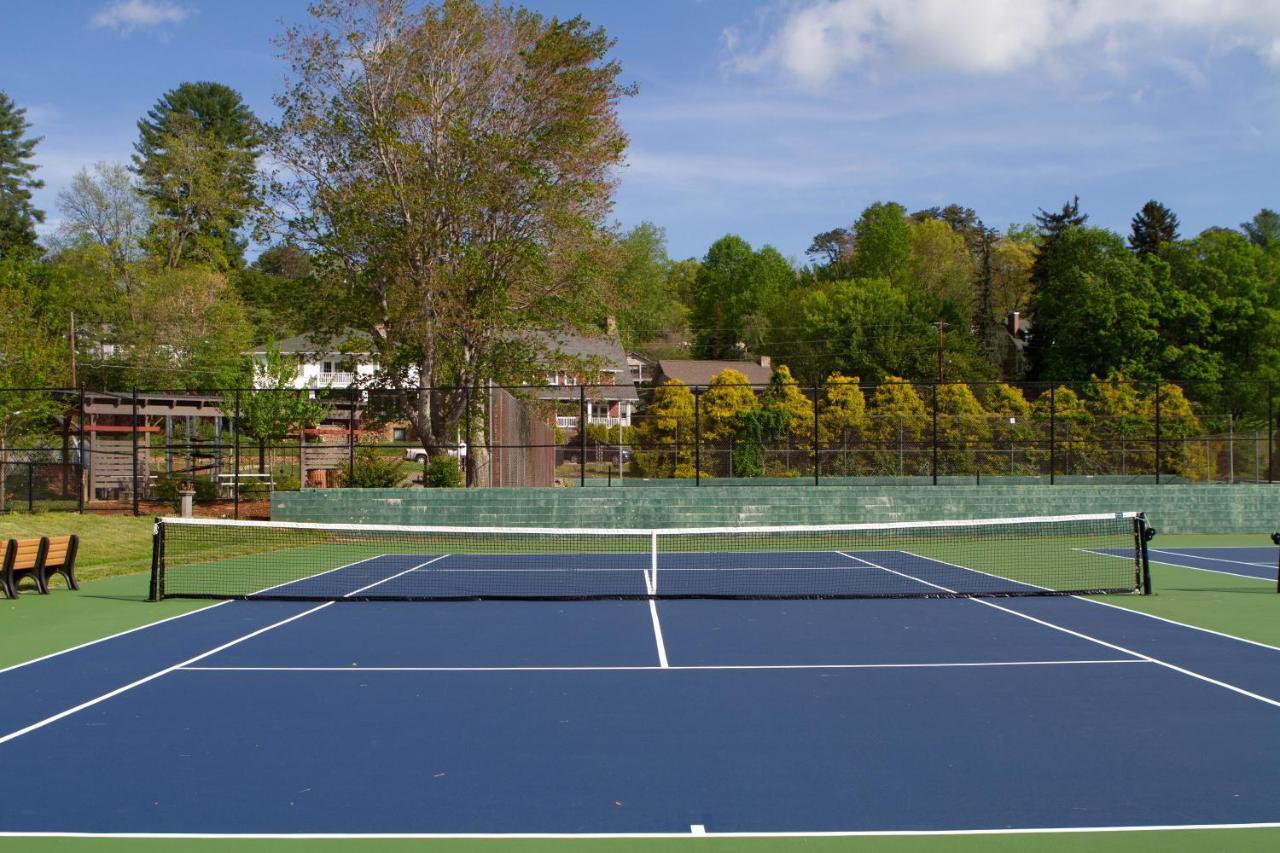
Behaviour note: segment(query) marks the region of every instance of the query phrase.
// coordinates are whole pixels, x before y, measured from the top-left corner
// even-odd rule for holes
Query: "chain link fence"
[[[555,385],[392,390],[351,388],[236,389],[204,392],[40,390],[36,417],[7,420],[0,449],[0,511],[115,509],[144,513],[172,511],[182,491],[193,490],[199,511],[233,517],[265,515],[271,492],[298,488],[636,486],[656,483],[942,485],[961,483],[1271,483],[1275,477],[1274,388],[1265,382],[867,383],[849,379],[814,386],[777,380],[768,386],[716,381],[707,386]],[[426,442],[416,425],[429,424],[435,439]]]

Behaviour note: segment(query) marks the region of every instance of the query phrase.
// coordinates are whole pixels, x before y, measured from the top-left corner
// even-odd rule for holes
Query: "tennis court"
[[[1280,649],[1192,628],[1078,596],[1030,594],[1141,585],[1134,561],[1077,553],[1134,548],[1131,518],[1086,527],[1041,524],[1035,533],[983,535],[955,526],[944,535],[904,524],[891,534],[851,529],[793,533],[727,538],[712,552],[708,533],[598,540],[451,538],[461,552],[428,549],[404,530],[321,538],[308,528],[172,527],[167,575],[155,581],[173,595],[238,594],[252,582],[260,600],[223,600],[193,613],[0,673],[8,700],[0,705],[0,767],[32,791],[71,792],[90,779],[111,781],[73,809],[50,809],[38,798],[9,800],[0,815],[4,833],[383,835],[671,835],[749,833],[957,832],[1012,829],[1280,824]],[[497,599],[423,602],[366,599],[377,596]]]
[[[1188,547],[1173,549],[1154,547],[1149,548],[1151,563],[1173,565],[1192,569],[1276,582],[1278,572],[1277,547],[1256,547]],[[1115,555],[1123,557],[1128,556],[1121,550]]]

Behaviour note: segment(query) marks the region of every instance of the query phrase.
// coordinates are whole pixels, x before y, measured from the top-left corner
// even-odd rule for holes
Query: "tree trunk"
[[[265,474],[265,459],[266,439],[259,439],[258,444],[258,474]]]
[[[4,438],[0,436],[0,513],[6,512],[6,474],[7,452],[6,444]]]
[[[488,446],[488,405],[487,394],[480,396],[484,391],[473,391],[470,398],[472,402],[483,401],[477,406],[473,405],[473,412],[467,421],[469,425],[469,434],[465,438],[467,450],[466,461],[466,486],[471,487],[488,486],[491,482],[490,468],[491,462]]]

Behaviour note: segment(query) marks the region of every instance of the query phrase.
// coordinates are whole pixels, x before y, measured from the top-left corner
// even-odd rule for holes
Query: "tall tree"
[[[221,271],[243,267],[245,242],[238,232],[260,203],[256,180],[256,159],[263,144],[259,123],[236,90],[215,82],[184,83],[164,94],[138,125],[139,136],[132,165],[139,178],[141,191],[153,205],[154,217],[149,236],[149,248],[167,268],[191,262]]]
[[[1242,229],[1253,244],[1263,248],[1268,248],[1280,243],[1280,214],[1270,209],[1264,208],[1248,222],[1240,224]]]
[[[244,353],[250,345],[250,326],[237,296],[224,275],[190,267],[178,270],[163,270],[144,279],[129,299],[129,315],[118,337],[122,372],[116,378],[140,385],[193,389],[226,387],[235,383],[245,367]]]
[[[1172,243],[1178,239],[1178,218],[1169,208],[1157,201],[1151,200],[1146,203],[1138,214],[1134,216],[1131,222],[1131,233],[1128,241],[1131,248],[1137,255],[1142,256],[1156,253],[1162,243]]]
[[[855,223],[853,229],[856,248],[852,263],[852,271],[858,278],[885,278],[899,285],[905,283],[909,274],[912,234],[903,206],[893,203],[875,202],[866,208]]]
[[[1157,320],[1153,315],[1159,297],[1151,279],[1151,269],[1127,250],[1120,237],[1104,229],[1073,227],[1062,230],[1047,249],[1043,247],[1037,261],[1042,278],[1029,303],[1035,323],[1029,349],[1034,379],[1086,379],[1093,375],[1104,376],[1117,370],[1145,377],[1153,372],[1160,339]]]
[[[35,226],[44,221],[44,213],[36,208],[32,201],[32,191],[44,187],[44,182],[32,176],[37,166],[31,160],[40,138],[27,136],[30,126],[26,118],[26,110],[17,106],[4,91],[0,91],[0,257],[35,250],[37,237]]]
[[[61,413],[54,397],[44,392],[27,390],[48,385],[62,385],[66,380],[66,354],[58,339],[42,328],[33,286],[28,276],[30,265],[25,258],[0,258],[0,512],[5,511],[7,454],[15,441],[47,424],[53,417]]]
[[[855,250],[855,240],[852,232],[845,228],[836,228],[813,236],[810,246],[805,253],[816,262],[825,273],[824,277],[837,278],[847,275],[848,267]]]
[[[664,230],[650,222],[641,222],[618,240],[616,264],[609,278],[609,300],[612,314],[616,317],[623,346],[629,348],[664,337],[685,327],[687,311],[672,289],[674,283],[668,274],[671,263],[666,253],[666,236]]]
[[[697,271],[693,284],[691,321],[694,333],[694,353],[701,358],[732,358],[742,355],[742,346],[757,350],[770,335],[769,314],[790,290],[795,280],[795,275],[788,262],[777,250],[767,246],[756,252],[744,239],[735,235],[726,235],[711,246]]]
[[[69,186],[58,193],[59,208],[63,218],[59,231],[61,239],[72,246],[97,245],[105,249],[113,274],[128,293],[136,281],[136,267],[143,257],[142,243],[149,224],[149,213],[146,203],[133,185],[133,177],[125,165],[98,161],[91,170],[83,167],[73,178]]]
[[[549,19],[522,7],[460,0],[410,7],[406,0],[319,0],[311,6],[311,24],[289,28],[280,41],[293,78],[277,100],[282,119],[270,135],[270,151],[281,168],[274,202],[291,213],[290,233],[316,260],[314,323],[324,329],[357,327],[369,335],[381,369],[373,381],[392,390],[429,453],[451,445],[469,389],[476,400],[489,380],[509,382],[539,377],[549,354],[544,333],[588,324],[597,314],[608,246],[604,226],[627,141],[618,121],[617,104],[633,90],[619,84],[620,66],[607,58],[613,40],[581,18]],[[469,478],[487,461],[475,451],[467,458]],[[465,437],[474,449],[486,445],[476,434]],[[474,431],[484,419],[468,418]]]

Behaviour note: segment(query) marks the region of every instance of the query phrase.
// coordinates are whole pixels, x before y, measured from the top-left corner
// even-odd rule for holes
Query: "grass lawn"
[[[1145,853],[1157,851],[1268,851],[1280,849],[1280,829],[1264,829],[932,836],[885,836],[727,839],[723,838],[630,839],[430,840],[399,839],[295,840],[124,839],[0,837],[0,851],[32,851],[36,853],[79,853],[83,851],[152,851],[282,853],[313,851],[340,853],[443,851],[447,853],[533,853],[603,851],[610,853],[669,853],[693,849],[715,853],[943,853],[978,851],[1049,853],[1087,849],[1104,853]],[[146,602],[152,520],[125,516],[39,514],[0,516],[0,537],[78,533],[83,539],[78,573],[85,582],[79,594],[66,592],[59,584],[50,596],[24,594],[19,600],[0,600],[0,668],[208,605],[207,601]],[[1280,647],[1280,596],[1274,592],[1274,583],[1154,564],[1154,596],[1106,596],[1105,602]],[[1159,536],[1161,547],[1213,547],[1266,544],[1266,536]],[[93,796],[89,788],[50,808],[74,808],[74,796]]]
[[[151,559],[151,537],[153,521],[150,517],[64,513],[0,514],[0,539],[78,534],[81,539],[76,571],[78,579],[88,580],[149,571]]]

